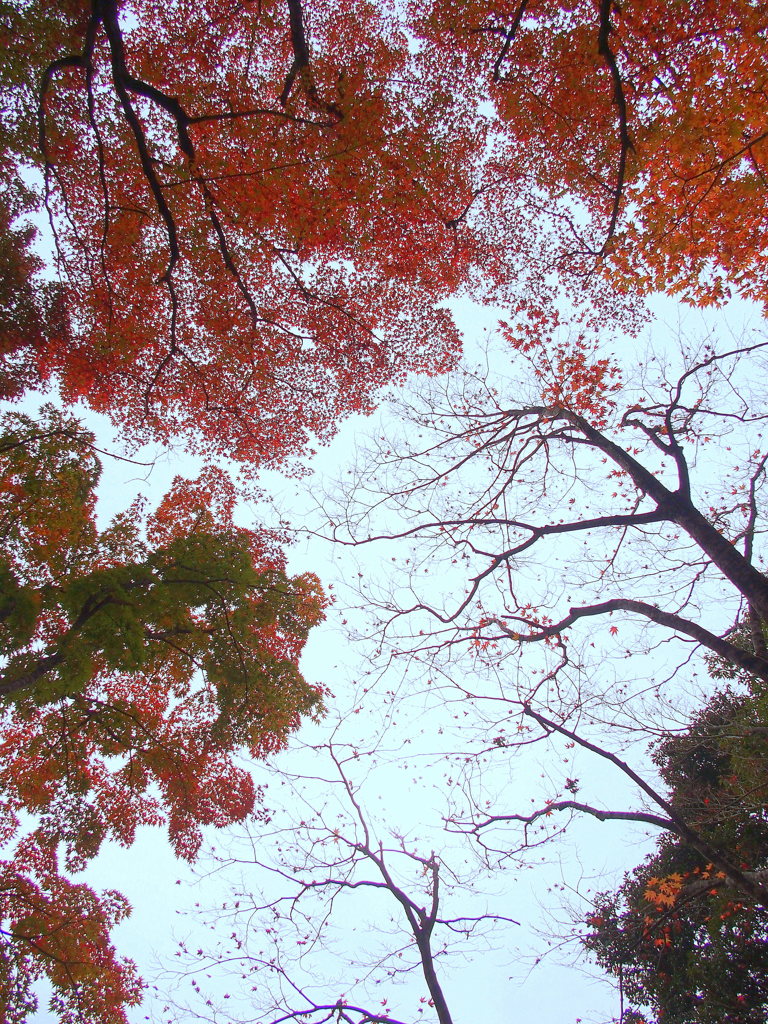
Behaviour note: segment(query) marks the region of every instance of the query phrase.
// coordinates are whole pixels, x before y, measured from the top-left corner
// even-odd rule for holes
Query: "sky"
[[[439,961],[455,1022],[498,1024],[534,1017],[539,1024],[603,1023],[619,1013],[614,987],[577,956],[578,945],[559,941],[572,929],[572,915],[584,916],[593,892],[610,887],[653,846],[646,829],[579,821],[557,842],[486,870],[475,846],[444,828],[471,774],[476,782],[480,760],[467,769],[465,752],[479,747],[485,714],[445,690],[428,693],[422,672],[396,662],[385,671],[372,670],[372,644],[364,637],[369,627],[348,584],[361,578],[384,586],[394,546],[339,547],[301,528],[324,528],[317,516],[318,494],[331,492],[365,438],[388,429],[386,410],[382,419],[358,417],[344,424],[335,440],[316,457],[313,477],[297,481],[269,474],[263,482],[280,511],[300,529],[291,554],[291,572],[315,571],[337,597],[326,622],[310,638],[302,665],[305,676],[330,688],[327,719],[306,725],[271,766],[255,766],[257,780],[264,783],[273,820],[211,834],[200,862],[193,867],[175,860],[161,830],[144,829],[128,851],[109,843],[83,877],[97,888],[119,887],[134,907],[131,918],[114,932],[119,951],[135,960],[150,987],[144,1005],[131,1013],[131,1020],[272,1020],[256,1011],[268,1001],[269,971],[231,970],[232,934],[254,958],[270,948],[269,919],[252,908],[291,891],[289,881],[274,870],[301,864],[302,877],[321,878],[354,831],[355,810],[322,746],[333,743],[337,756],[346,758],[353,794],[376,839],[393,850],[388,859],[415,898],[423,885],[423,870],[396,852],[399,846],[426,858],[435,850],[443,864],[450,915],[501,915],[517,922],[497,922],[489,934],[455,940],[453,954]],[[357,889],[337,901],[321,941],[290,968],[324,1000],[354,999],[416,1017],[425,989],[417,969],[393,978],[374,970],[367,985],[353,984],[386,950],[399,948],[400,907],[377,890]],[[578,778],[591,799],[615,807],[638,803],[624,779],[581,751],[567,751],[561,742],[485,768],[484,788],[509,810],[541,801],[563,771]],[[153,501],[165,492],[175,472],[195,473],[195,460],[141,451],[135,458],[152,462],[151,468],[105,457],[99,510],[105,521],[142,491]],[[467,306],[457,312],[470,347],[494,325],[494,312]],[[657,332],[679,312],[665,302],[657,308]],[[284,939],[287,956],[306,938],[291,938],[290,927]],[[635,765],[648,767],[642,745],[631,750]],[[270,511],[242,508],[243,524]],[[109,449],[108,429],[88,414]],[[727,323],[750,311],[731,311]],[[221,1006],[216,1012],[204,1004],[210,999]],[[450,872],[456,875],[455,891],[450,893]],[[35,1021],[51,1020],[42,1009]]]
[[[452,938],[450,954],[438,961],[455,1024],[501,1024],[533,1017],[540,1024],[604,1024],[620,1012],[614,986],[578,957],[578,944],[561,941],[588,911],[593,893],[614,886],[654,845],[646,830],[579,820],[559,840],[518,857],[499,858],[488,871],[477,845],[456,834],[450,818],[459,812],[469,780],[488,794],[496,811],[541,804],[564,774],[577,778],[591,800],[610,807],[637,806],[637,796],[619,774],[585,753],[556,743],[507,759],[467,760],[466,751],[482,750],[493,730],[484,702],[472,704],[449,686],[426,687],[424,666],[395,660],[384,671],[375,658],[374,628],[361,607],[357,581],[385,590],[394,579],[392,563],[409,555],[391,543],[351,548],[330,543],[323,511],[368,440],[400,429],[396,411],[385,403],[381,414],[347,420],[332,443],[318,452],[309,477],[298,479],[267,473],[261,480],[273,508],[240,507],[240,521],[247,526],[275,515],[290,518],[297,530],[289,561],[290,572],[315,572],[335,599],[326,622],[312,633],[301,665],[306,677],[329,688],[327,717],[320,723],[307,723],[273,764],[253,766],[273,819],[210,834],[200,862],[192,867],[174,858],[162,830],[143,829],[130,850],[109,843],[82,877],[96,888],[119,888],[134,906],[130,919],[114,931],[119,952],[134,959],[149,986],[144,1004],[130,1013],[130,1021],[271,1021],[258,1013],[269,1001],[270,971],[232,969],[232,935],[254,959],[271,948],[270,917],[253,909],[291,892],[291,866],[300,866],[299,878],[323,878],[345,852],[344,839],[360,840],[353,819],[364,813],[375,847],[381,840],[401,884],[417,898],[424,885],[423,866],[407,860],[397,848],[428,858],[434,851],[441,860],[447,913],[471,917],[489,913],[506,918],[484,934]],[[319,943],[305,939],[322,915],[318,903],[305,930],[281,932],[286,956],[301,953],[290,969],[323,1000],[350,998],[416,1020],[425,989],[417,969],[400,974],[402,962],[386,960],[383,971],[370,966],[402,945],[402,913],[389,894],[361,887],[337,899]],[[188,456],[148,449],[134,454],[135,463],[104,456],[98,513],[104,523],[142,492],[154,503],[167,491],[175,474],[195,475],[200,464]],[[756,313],[745,304],[733,304],[721,314],[693,314],[668,299],[658,299],[649,333],[656,346],[674,345],[681,329],[697,335],[735,336]],[[483,340],[494,331],[499,311],[464,303],[455,307],[470,362],[483,353]],[[103,418],[81,411],[107,451],[121,451]],[[328,757],[328,744],[346,761],[354,804]],[[490,371],[501,379],[508,371],[508,354],[492,345]],[[649,768],[643,743],[628,750],[635,766]],[[436,590],[450,590],[454,580],[448,574],[434,581]],[[459,683],[470,690],[487,684],[461,676]],[[35,1022],[53,1022],[42,1001]]]

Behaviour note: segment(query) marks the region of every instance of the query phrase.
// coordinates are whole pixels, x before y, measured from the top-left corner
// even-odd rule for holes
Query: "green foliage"
[[[658,850],[627,876],[617,891],[600,894],[587,921],[591,929],[583,943],[607,972],[620,978],[626,999],[637,1009],[650,1008],[659,1024],[764,1024],[768,1019],[768,908],[740,892],[698,852],[670,833],[658,842]],[[716,694],[682,734],[667,736],[655,749],[654,758],[670,791],[669,800],[678,816],[710,843],[727,852],[750,877],[763,880],[768,863],[768,723],[756,696],[726,691]]]
[[[257,757],[281,747],[302,716],[322,711],[321,691],[304,680],[297,664],[310,627],[323,617],[324,598],[313,576],[288,577],[276,537],[265,530],[246,530],[234,524],[235,489],[225,473],[210,468],[196,481],[176,480],[170,493],[149,517],[139,500],[99,530],[95,517],[96,488],[102,470],[91,435],[72,417],[47,404],[38,418],[7,412],[0,420],[0,838],[16,859],[0,860],[0,1017],[23,1021],[36,1002],[20,979],[47,976],[55,991],[51,1005],[61,1020],[124,1022],[124,1007],[138,1001],[140,987],[130,964],[117,962],[108,931],[128,909],[118,894],[99,895],[59,874],[59,851],[69,871],[81,870],[108,837],[129,846],[139,825],[167,823],[171,842],[179,856],[194,858],[201,841],[201,825],[226,825],[253,812],[258,795],[251,776],[232,759],[244,747]],[[25,837],[19,829],[21,814],[32,833]]]
[[[286,718],[279,731],[283,737],[294,714],[296,696],[303,711],[317,703],[317,693],[305,685],[295,660],[322,603],[320,591],[305,578],[290,580],[271,555],[262,565],[255,550],[261,538],[228,522],[215,524],[208,509],[201,508],[189,526],[152,551],[143,540],[139,504],[99,533],[94,522],[95,488],[102,468],[93,451],[93,437],[74,420],[47,406],[39,423],[16,412],[4,417],[0,448],[4,483],[0,495],[0,612],[3,648],[8,659],[0,678],[0,693],[43,704],[82,692],[98,673],[150,672],[165,675],[172,689],[186,686],[192,673],[199,670],[219,694],[221,729],[226,723],[242,737],[253,733],[254,720],[263,728]]]

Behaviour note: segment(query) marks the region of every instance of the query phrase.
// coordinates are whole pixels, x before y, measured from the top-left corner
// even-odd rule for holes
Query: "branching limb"
[[[504,41],[493,65],[492,78],[495,83],[502,81],[501,68],[506,58],[525,13],[526,8],[528,4],[528,0],[521,0],[510,27],[504,34]]]
[[[768,659],[755,655],[711,632],[696,623],[677,614],[666,612],[649,603],[630,599],[617,598],[591,605],[571,608],[568,615],[556,622],[545,626],[537,626],[529,633],[520,633],[509,626],[504,620],[497,618],[491,619],[505,635],[521,643],[531,643],[557,636],[582,618],[611,614],[615,611],[625,611],[640,615],[647,619],[693,639],[727,661],[768,682]],[[516,620],[529,627],[534,625],[531,620],[521,616],[508,616],[509,620]]]
[[[768,887],[747,874],[733,862],[730,856],[708,842],[679,815],[672,806],[661,794],[619,757],[606,749],[585,739],[567,728],[533,710],[529,705],[524,705],[523,713],[534,720],[548,732],[555,732],[613,764],[636,785],[654,803],[662,809],[668,817],[671,824],[669,829],[725,874],[735,887],[763,906],[768,905]]]
[[[619,124],[619,159],[614,192],[614,198],[607,235],[602,249],[603,255],[615,232],[620,212],[624,188],[628,155],[635,148],[629,131],[627,106],[623,80],[610,41],[612,29],[610,17],[615,0],[600,0],[600,18],[598,38],[598,49],[608,68],[613,82],[613,101],[616,106]]]

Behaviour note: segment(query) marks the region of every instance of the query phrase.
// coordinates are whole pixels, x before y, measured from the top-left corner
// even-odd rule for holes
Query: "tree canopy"
[[[345,412],[368,409],[376,388],[413,370],[445,370],[457,356],[458,335],[441,300],[463,288],[511,305],[534,333],[553,317],[552,298],[564,285],[578,305],[587,291],[599,294],[602,313],[619,314],[628,293],[662,288],[706,304],[735,291],[764,301],[765,35],[760,6],[737,0],[676,5],[534,2],[507,5],[436,2],[401,6],[361,3],[348,13],[332,2],[216,5],[95,0],[91,3],[5,5],[3,174],[19,205],[15,177],[23,166],[49,219],[67,316],[36,350],[37,373],[46,380],[55,374],[68,398],[83,397],[135,435],[193,435],[196,445],[252,463],[275,462],[302,451],[310,434],[326,435]]]
[[[665,914],[696,948],[712,901],[699,895],[675,918],[692,871],[723,876],[753,898],[709,930],[725,986],[733,989],[734,935],[762,935],[762,854],[749,837],[760,816],[746,795],[759,776],[756,731],[735,751],[712,724],[718,715],[762,729],[768,599],[762,546],[765,467],[762,337],[698,346],[670,342],[673,353],[620,368],[615,345],[633,346],[654,290],[702,307],[740,296],[767,305],[768,26],[763,5],[751,0],[487,0],[339,3],[335,0],[72,0],[0,2],[0,397],[6,403],[0,423],[0,832],[7,846],[0,868],[0,1004],[9,1020],[23,1020],[35,1001],[30,982],[47,973],[62,1020],[120,1022],[139,991],[134,971],[110,947],[109,930],[126,912],[125,901],[70,880],[109,837],[129,845],[139,824],[166,822],[175,851],[193,859],[205,824],[228,824],[258,809],[258,792],[237,751],[261,758],[283,747],[303,716],[321,714],[323,690],[302,678],[298,658],[326,603],[315,574],[288,575],[284,532],[239,524],[239,486],[219,467],[229,458],[249,482],[264,468],[303,472],[303,459],[351,413],[370,412],[385,387],[422,374],[402,449],[384,439],[324,528],[338,541],[400,540],[409,546],[404,592],[377,596],[363,579],[365,609],[382,611],[381,648],[449,675],[458,662],[497,681],[514,660],[523,679],[492,697],[520,720],[515,742],[500,726],[490,756],[503,759],[529,742],[567,741],[613,761],[656,807],[613,813],[576,798],[576,777],[525,815],[468,794],[449,825],[479,843],[485,865],[493,861],[488,833],[509,826],[545,837],[554,812],[643,820],[668,832],[651,862],[627,878],[600,956],[613,967],[616,929],[637,927],[642,885],[659,897],[636,946],[657,957]],[[734,689],[724,690],[673,740],[660,724],[657,785],[581,730],[637,722],[635,682],[603,666],[634,658],[646,644],[707,651]],[[177,479],[155,509],[135,501],[103,527],[95,515],[101,453],[74,406],[106,414],[127,450],[149,440],[193,452],[205,466],[196,480]],[[456,372],[462,340],[450,306],[459,295],[503,309],[504,361],[523,371],[505,394],[496,361],[489,375]],[[431,920],[391,877],[365,835],[352,860],[374,866],[403,910],[422,957],[433,954],[424,927],[438,923],[438,860],[401,845],[406,861],[433,879]],[[653,991],[647,962],[631,984],[655,1006],[690,1016],[695,981]],[[739,758],[736,784],[718,774],[708,797],[727,810],[713,832],[688,777]],[[457,700],[486,700],[468,681],[450,679]],[[61,398],[32,416],[33,394],[48,387]],[[665,683],[646,688],[665,709]],[[364,833],[365,815],[343,782]],[[715,984],[700,1005],[718,1005]],[[681,655],[669,678],[689,670]],[[440,582],[423,590],[423,569]]]
[[[258,758],[281,747],[302,716],[320,713],[322,691],[304,681],[297,664],[309,629],[323,617],[324,601],[318,580],[310,575],[289,578],[277,535],[234,525],[235,487],[223,471],[210,469],[194,482],[180,479],[150,516],[138,500],[100,531],[95,520],[96,490],[101,468],[93,436],[72,417],[48,405],[37,420],[20,413],[6,413],[0,425],[0,614],[3,663],[0,686],[3,697],[0,782],[3,842],[17,845],[13,859],[3,861],[2,929],[7,941],[0,979],[8,1020],[22,1019],[30,996],[27,982],[46,972],[64,1019],[120,1020],[122,1000],[134,1001],[137,990],[130,969],[113,960],[108,928],[126,912],[118,893],[99,898],[85,885],[73,885],[57,868],[59,852],[68,871],[82,869],[108,837],[129,846],[139,825],[167,823],[170,841],[180,857],[194,858],[201,840],[201,825],[225,825],[254,811],[259,799],[251,775],[232,759],[243,748]],[[92,920],[93,935],[83,932],[85,920]]]
[[[590,929],[583,941],[604,968],[620,978],[626,1000],[640,1011],[650,1006],[659,1022],[667,1024],[731,1020],[757,1024],[767,1019],[768,993],[765,987],[766,905],[743,891],[735,891],[726,876],[688,844],[669,836],[659,841],[658,850],[630,874],[616,892],[600,893],[586,922]],[[768,833],[766,829],[765,744],[764,704],[756,694],[737,696],[724,690],[699,713],[686,732],[666,738],[658,746],[654,755],[670,793],[670,803],[709,840],[732,853],[755,879],[765,880],[768,861]]]

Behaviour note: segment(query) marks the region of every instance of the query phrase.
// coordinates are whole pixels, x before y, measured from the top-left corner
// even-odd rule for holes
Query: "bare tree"
[[[400,543],[400,582],[385,592],[364,580],[362,599],[378,608],[381,647],[402,657],[405,650],[433,667],[470,655],[469,662],[502,671],[504,693],[575,715],[599,715],[648,687],[658,693],[660,680],[702,650],[763,681],[768,681],[768,658],[762,627],[768,616],[768,581],[762,570],[766,447],[762,438],[767,419],[761,386],[768,343],[759,338],[718,350],[709,343],[684,351],[678,371],[651,357],[636,369],[636,382],[624,385],[618,366],[584,342],[555,344],[516,356],[531,363],[527,381],[503,384],[480,371],[422,390],[403,411],[406,424],[399,438],[383,438],[363,456],[344,503],[330,511],[332,539],[344,544]],[[751,625],[749,643],[738,630],[743,619]],[[637,665],[653,649],[654,660]]]
[[[522,714],[537,723],[546,735],[557,735],[586,750],[611,765],[631,781],[650,807],[646,808],[610,810],[575,798],[579,788],[579,779],[566,779],[565,787],[573,796],[547,800],[544,805],[526,813],[517,812],[484,814],[474,800],[474,817],[468,821],[453,820],[450,824],[452,829],[464,831],[478,839],[485,852],[495,849],[484,841],[484,832],[502,826],[516,825],[522,831],[517,853],[533,844],[540,845],[561,832],[561,826],[553,828],[540,827],[539,834],[532,838],[532,829],[546,819],[565,814],[585,815],[603,822],[632,822],[650,826],[662,833],[668,833],[698,852],[712,867],[717,876],[704,887],[709,889],[727,886],[763,906],[768,906],[768,872],[761,867],[755,870],[736,860],[730,850],[708,839],[662,792],[662,787],[651,783],[621,757],[524,705]]]
[[[272,833],[244,833],[237,847],[216,855],[211,870],[231,878],[234,867],[240,871],[236,892],[211,914],[229,935],[229,941],[215,950],[181,945],[182,975],[204,999],[192,1005],[173,999],[174,1019],[244,1021],[277,1024],[293,1020],[355,1024],[405,1024],[432,1019],[441,1024],[454,1024],[444,978],[456,943],[462,957],[485,946],[494,927],[520,923],[509,916],[482,907],[478,913],[464,912],[475,891],[476,867],[462,872],[455,863],[457,852],[444,835],[445,853],[420,851],[420,844],[404,833],[374,827],[374,816],[363,800],[371,775],[382,765],[374,750],[364,753],[335,739],[304,751],[302,774],[279,769],[283,813],[276,812]],[[217,1007],[211,975],[221,969],[228,970],[241,990],[239,1012],[231,991]],[[412,984],[400,1009],[396,983],[418,974],[422,979],[421,994],[414,998]]]
[[[710,674],[713,664],[743,693],[762,691],[768,678],[765,635],[768,610],[765,564],[765,341],[759,336],[724,346],[680,344],[680,356],[639,361],[629,384],[614,361],[580,339],[517,352],[530,365],[528,378],[509,385],[480,370],[411,398],[399,437],[384,436],[364,454],[345,501],[330,511],[332,537],[345,545],[401,545],[399,581],[384,589],[363,579],[362,602],[378,609],[377,641],[386,662],[411,660],[440,692],[473,707],[474,734],[465,728],[466,764],[447,816],[452,829],[475,838],[487,868],[524,859],[561,836],[576,818],[629,823],[695,851],[711,891],[736,892],[744,904],[764,908],[768,897],[764,859],[733,855],[713,807],[683,808],[674,802],[647,753],[648,742],[686,731],[690,711],[717,687]],[[547,799],[531,796],[527,807],[504,791],[503,762],[543,742],[549,745]],[[602,771],[557,768],[573,748],[614,769],[629,785],[620,801],[607,800],[594,783]],[[682,899],[698,897],[701,882],[691,877],[675,893]],[[764,814],[764,792],[751,794],[756,814]]]
[[[678,370],[651,362],[638,370],[638,383],[624,386],[611,362],[587,350],[563,369],[569,351],[537,356],[531,380],[514,405],[477,373],[415,398],[399,441],[383,437],[352,483],[348,503],[329,512],[333,536],[365,556],[373,541],[402,542],[400,582],[379,585],[369,565],[360,565],[361,601],[380,615],[371,633],[384,662],[359,684],[374,695],[386,732],[352,742],[336,736],[314,752],[326,765],[306,767],[284,781],[289,820],[275,822],[272,840],[280,855],[269,861],[263,832],[236,856],[243,872],[237,895],[220,914],[233,928],[231,946],[209,953],[186,946],[187,970],[194,979],[225,963],[257,990],[235,1014],[232,1000],[195,1012],[192,1018],[273,1024],[292,1019],[400,1024],[432,1015],[441,1024],[454,1020],[443,973],[456,934],[482,942],[486,925],[525,916],[497,901],[473,911],[462,905],[474,873],[501,884],[500,868],[531,864],[578,819],[628,823],[687,845],[715,867],[712,887],[734,890],[761,907],[767,898],[764,865],[740,862],[696,817],[674,804],[645,752],[648,742],[687,728],[685,689],[713,689],[705,653],[732,674],[768,681],[762,637],[766,606],[762,558],[765,417],[759,394],[765,341],[717,351],[708,346],[689,352]],[[432,759],[446,835],[417,844],[407,827],[375,828],[371,797],[386,791],[372,776],[414,762],[406,750],[384,751],[409,703],[423,707],[422,729],[446,740],[442,766]],[[424,980],[424,1003],[406,1011],[390,1003],[392,982],[416,971]],[[628,784],[617,801],[601,790],[607,765]],[[365,957],[349,925],[375,933],[380,949]],[[469,869],[456,865],[472,848],[481,855]],[[556,382],[571,379],[571,390],[553,394]]]

